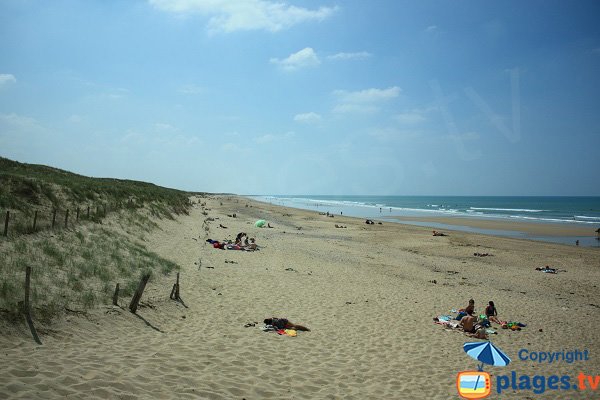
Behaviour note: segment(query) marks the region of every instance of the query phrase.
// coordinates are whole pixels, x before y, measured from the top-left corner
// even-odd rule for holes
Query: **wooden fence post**
[[[87,217],[89,220],[90,214],[90,207],[88,204],[87,209]]]
[[[80,207],[77,207],[76,212],[76,222],[80,221],[79,220],[80,211]]]
[[[56,217],[57,211],[56,207],[53,211],[52,226],[52,230],[53,228],[54,230]]]
[[[31,266],[26,266],[25,293],[25,299],[23,311],[26,317],[26,319],[33,337],[36,342],[40,345],[42,344],[35,328],[31,316],[31,311],[30,304],[29,300],[30,286]]]
[[[5,238],[8,234],[8,229],[10,212],[7,209],[5,218],[4,233]]]
[[[145,274],[141,279],[137,289],[133,296],[129,306],[130,311],[135,314],[140,300],[146,285],[150,277],[150,274]]]
[[[37,221],[38,211],[36,210],[34,214],[33,226],[32,229],[34,233],[36,230]]]
[[[116,286],[115,291],[113,295],[113,305],[118,306],[118,302],[119,288],[119,283],[117,283]]]
[[[69,209],[67,209],[65,215],[65,229],[68,228],[68,221],[69,213]]]
[[[178,300],[180,299],[179,290],[179,271],[177,274],[176,282],[173,286],[170,296],[170,299],[174,300]]]

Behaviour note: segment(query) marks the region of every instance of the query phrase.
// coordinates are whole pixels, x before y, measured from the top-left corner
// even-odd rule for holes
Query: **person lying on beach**
[[[433,230],[433,236],[448,236],[445,233],[439,232],[435,230]]]
[[[295,324],[287,319],[283,318],[278,318],[272,317],[274,318],[269,318],[263,320],[266,325],[271,325],[277,329],[292,329],[300,331],[310,331],[310,329],[304,326]]]
[[[227,227],[221,224],[219,224],[219,228],[222,228],[227,229]]]
[[[492,256],[492,254],[487,253],[482,253],[476,252],[472,254],[475,256],[481,257]]]
[[[369,219],[368,218],[365,222],[365,223],[370,225],[374,224],[374,221],[373,221]]]
[[[489,301],[489,303],[485,310],[485,313],[487,317],[490,322],[494,322],[498,324],[500,324],[500,322],[498,318],[497,317],[497,311],[496,309],[493,301]]]
[[[536,270],[539,271],[547,273],[551,273],[555,274],[559,271],[555,268],[552,268],[548,266],[546,266],[542,268],[538,267],[536,267]]]
[[[481,327],[479,329],[478,327],[474,333],[467,333],[468,336],[479,339],[488,339],[488,335],[485,328]]]

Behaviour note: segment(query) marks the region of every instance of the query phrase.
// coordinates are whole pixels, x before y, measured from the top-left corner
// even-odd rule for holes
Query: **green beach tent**
[[[266,223],[266,221],[262,219],[259,220],[255,222],[255,226],[260,228],[264,226]]]

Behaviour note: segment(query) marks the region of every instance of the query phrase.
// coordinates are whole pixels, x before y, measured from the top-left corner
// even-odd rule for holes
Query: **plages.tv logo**
[[[487,364],[495,366],[506,366],[511,362],[510,358],[488,340],[484,342],[470,342],[463,345],[464,351],[471,357],[477,360],[481,363],[478,367],[478,371],[463,371],[458,373],[456,380],[456,384],[458,393],[462,398],[469,399],[481,399],[490,395],[491,391],[491,378],[489,374],[483,371],[483,365]]]
[[[481,371],[463,371],[458,373],[456,383],[458,392],[461,397],[468,399],[479,399],[487,397],[491,392],[491,381],[490,376],[487,372]]]

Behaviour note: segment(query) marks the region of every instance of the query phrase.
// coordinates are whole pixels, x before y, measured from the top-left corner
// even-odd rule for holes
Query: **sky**
[[[0,156],[23,162],[49,165],[89,176],[140,180],[183,190],[245,194],[432,195],[600,195],[600,23],[600,1],[453,1],[353,0],[277,1],[255,0],[52,0],[1,0],[0,5]]]

